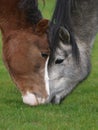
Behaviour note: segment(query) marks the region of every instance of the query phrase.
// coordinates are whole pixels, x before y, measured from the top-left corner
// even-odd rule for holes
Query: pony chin
[[[26,94],[22,96],[23,100],[24,103],[31,106],[36,106],[40,104],[44,104],[45,103],[45,99],[44,98],[36,97],[34,94],[27,91],[27,93]]]

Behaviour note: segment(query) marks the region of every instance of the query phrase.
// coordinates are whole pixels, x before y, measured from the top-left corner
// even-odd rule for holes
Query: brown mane
[[[38,3],[37,0],[12,0],[14,1],[10,0],[0,0],[0,27],[2,27],[3,32],[9,31],[10,30],[30,28],[32,27],[33,31],[35,28],[35,24],[37,24],[42,18],[41,12],[39,10],[37,6]]]

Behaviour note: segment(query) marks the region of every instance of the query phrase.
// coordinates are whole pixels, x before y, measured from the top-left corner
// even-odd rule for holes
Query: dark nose
[[[59,104],[61,103],[61,97],[60,97],[56,95],[53,95],[49,96],[46,103]]]
[[[61,98],[56,96],[54,96],[51,101],[51,103],[56,104],[60,104],[61,102]]]

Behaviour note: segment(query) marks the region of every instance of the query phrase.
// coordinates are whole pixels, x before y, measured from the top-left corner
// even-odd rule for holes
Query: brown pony
[[[0,28],[2,32],[3,38],[3,59],[7,69],[9,72],[14,82],[17,86],[21,93],[22,94],[23,102],[32,106],[45,103],[47,97],[49,92],[47,88],[46,88],[44,75],[45,71],[45,62],[47,58],[49,52],[46,32],[48,25],[48,20],[43,19],[41,13],[38,8],[38,4],[37,0],[0,0]]]

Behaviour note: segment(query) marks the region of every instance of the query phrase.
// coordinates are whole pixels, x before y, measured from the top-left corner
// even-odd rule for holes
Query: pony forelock
[[[77,62],[78,60],[79,62],[79,52],[75,38],[73,29],[72,25],[71,12],[71,7],[74,6],[73,0],[57,0],[56,3],[56,4],[52,18],[50,22],[49,31],[49,39],[50,49],[55,50],[55,49],[58,45],[59,40],[58,35],[58,31],[61,26],[62,26],[67,29],[70,35],[70,43],[72,47],[72,52],[73,56]]]

